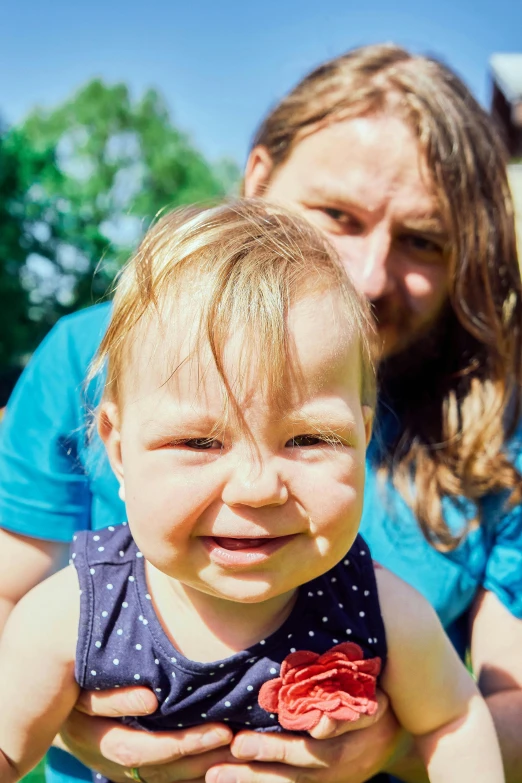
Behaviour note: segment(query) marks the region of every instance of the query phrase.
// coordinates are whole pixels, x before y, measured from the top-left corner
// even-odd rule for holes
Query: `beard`
[[[444,394],[442,386],[446,387],[448,378],[458,372],[462,357],[456,349],[462,329],[449,302],[447,301],[435,321],[417,328],[413,327],[411,316],[407,313],[398,317],[383,304],[375,303],[374,310],[379,333],[388,329],[394,329],[399,338],[389,353],[385,351],[383,357],[378,363],[378,375],[379,397],[393,408],[397,412],[411,406],[417,407],[420,401],[439,399],[441,403]]]

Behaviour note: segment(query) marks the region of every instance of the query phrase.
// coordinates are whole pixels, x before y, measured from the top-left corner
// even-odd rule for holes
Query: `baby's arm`
[[[399,722],[414,735],[432,783],[501,783],[505,780],[500,751],[491,715],[474,682],[455,652],[431,606],[411,587],[385,569],[380,569],[376,572],[382,613],[387,633],[388,659],[382,680],[382,687],[388,695]]]
[[[79,688],[74,679],[74,665],[79,617],[79,586],[74,568],[70,567],[57,573],[30,591],[17,605],[10,616],[0,643],[0,783],[13,783],[32,769],[45,753],[77,700]]]

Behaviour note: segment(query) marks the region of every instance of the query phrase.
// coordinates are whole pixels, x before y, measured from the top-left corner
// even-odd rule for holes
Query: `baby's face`
[[[188,587],[226,599],[243,602],[261,602],[289,592],[333,567],[349,549],[358,531],[363,499],[365,449],[370,430],[370,410],[361,406],[359,345],[357,337],[349,334],[336,297],[329,293],[300,300],[290,311],[289,320],[294,366],[299,367],[300,382],[288,378],[284,405],[270,399],[256,375],[256,360],[249,364],[245,387],[239,400],[250,437],[231,412],[222,434],[212,437],[223,411],[223,386],[212,364],[203,357],[186,361],[186,339],[169,348],[169,363],[155,327],[133,347],[134,356],[125,377],[121,409],[107,403],[105,412],[113,425],[106,438],[113,466],[124,486],[129,524],[137,544],[149,563]],[[225,356],[226,377],[233,382],[240,361],[244,367],[245,348],[239,335],[228,340]],[[174,332],[187,335],[192,318],[188,312],[178,318]],[[327,440],[317,432],[330,434]]]

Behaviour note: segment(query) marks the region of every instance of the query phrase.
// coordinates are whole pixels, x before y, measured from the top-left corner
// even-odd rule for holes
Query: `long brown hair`
[[[383,451],[380,469],[388,474],[412,507],[425,537],[439,549],[453,549],[472,526],[480,523],[480,500],[486,493],[505,493],[507,502],[514,504],[522,500],[521,478],[504,449],[519,420],[521,404],[522,361],[522,292],[516,248],[513,208],[506,175],[506,151],[490,119],[455,73],[433,58],[412,55],[396,45],[375,45],[357,49],[323,64],[302,80],[267,116],[254,138],[253,146],[261,145],[268,150],[275,167],[282,165],[302,136],[337,120],[390,111],[404,120],[414,132],[425,158],[449,237],[449,303],[428,345],[421,366],[402,357],[383,363],[380,373],[385,392],[400,419],[401,429]],[[476,509],[460,531],[449,530],[443,518],[442,502],[445,497],[457,504],[465,497]]]

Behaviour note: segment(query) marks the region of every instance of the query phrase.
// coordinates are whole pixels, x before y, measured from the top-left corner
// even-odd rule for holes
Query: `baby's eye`
[[[179,444],[195,450],[200,450],[221,449],[222,444],[218,441],[213,439],[205,438],[195,438],[186,440]]]
[[[296,436],[292,438],[286,443],[286,447],[295,447],[300,448],[314,446],[324,443],[324,440],[319,437],[315,435],[307,434],[309,435],[302,435]]]

